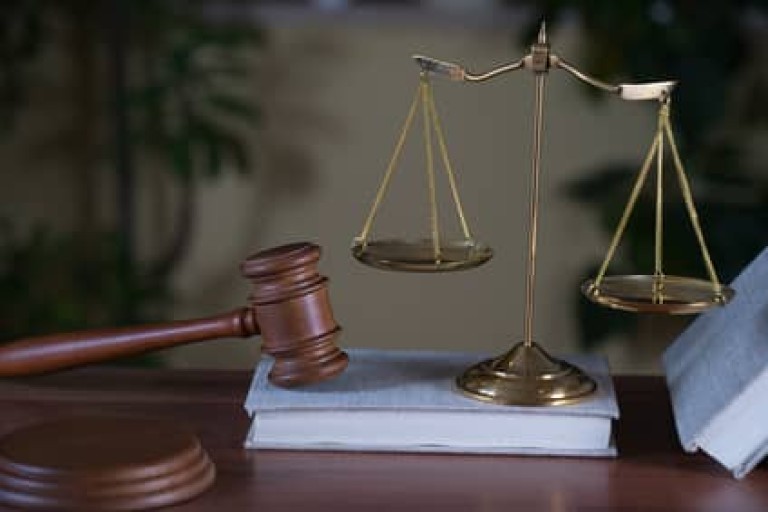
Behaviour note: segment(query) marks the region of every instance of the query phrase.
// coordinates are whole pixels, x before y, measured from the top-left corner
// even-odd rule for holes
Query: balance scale
[[[545,82],[550,70],[563,70],[583,82],[625,100],[655,102],[658,108],[658,124],[647,155],[638,173],[622,215],[597,275],[583,283],[581,290],[588,299],[603,306],[626,311],[672,314],[691,314],[727,304],[733,296],[733,290],[720,282],[708,251],[685,170],[675,141],[670,119],[673,81],[612,85],[589,76],[550,51],[545,24],[541,24],[537,40],[532,46],[529,54],[516,61],[480,74],[474,74],[457,64],[419,55],[413,57],[419,69],[418,85],[386,170],[360,233],[353,241],[352,254],[360,262],[378,269],[407,272],[447,272],[476,268],[493,258],[493,249],[473,237],[465,216],[433,94],[431,78],[437,76],[460,82],[481,83],[522,69],[534,72],[535,84],[530,182],[524,328],[523,340],[501,355],[472,366],[457,378],[458,389],[469,397],[498,404],[537,406],[569,404],[586,399],[596,390],[596,382],[579,368],[551,356],[533,340],[534,305]],[[422,118],[428,192],[430,236],[422,239],[371,237],[372,227],[396,170],[404,145],[419,111]],[[670,154],[682,195],[707,271],[708,279],[668,275],[663,272],[664,157],[666,148]],[[655,175],[655,235],[653,272],[646,275],[607,275],[608,268],[616,252],[639,196],[652,171]],[[455,240],[444,237],[440,228],[436,196],[435,148],[442,163],[463,237]]]

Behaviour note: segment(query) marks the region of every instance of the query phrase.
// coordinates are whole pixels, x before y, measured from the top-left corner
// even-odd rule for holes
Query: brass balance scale
[[[675,141],[670,121],[670,103],[675,81],[611,85],[589,76],[551,52],[543,22],[538,37],[527,56],[482,74],[474,74],[459,65],[423,56],[413,56],[420,69],[418,87],[385,174],[359,236],[353,240],[352,255],[361,262],[379,269],[412,272],[442,272],[469,269],[482,265],[494,255],[491,248],[473,238],[464,213],[434,100],[430,79],[434,74],[456,81],[475,83],[487,81],[514,71],[526,69],[535,73],[535,91],[530,185],[524,328],[523,340],[501,355],[474,365],[457,378],[458,389],[469,397],[498,404],[536,406],[569,404],[586,399],[597,389],[594,380],[577,367],[551,356],[533,340],[534,303],[545,80],[550,70],[563,70],[587,84],[630,101],[656,101],[659,105],[657,130],[597,276],[581,285],[583,294],[595,303],[619,310],[671,314],[690,314],[726,304],[734,294],[732,289],[720,283],[707,249],[687,177]],[[371,229],[397,167],[403,147],[420,106],[421,107],[430,217],[430,238],[420,240],[371,238]],[[708,280],[664,274],[663,265],[663,171],[665,139],[669,148],[684,202],[708,273]],[[648,275],[606,275],[641,191],[652,169],[655,169],[655,240],[653,273]],[[463,235],[462,239],[447,239],[442,235],[438,220],[433,133],[435,138]]]

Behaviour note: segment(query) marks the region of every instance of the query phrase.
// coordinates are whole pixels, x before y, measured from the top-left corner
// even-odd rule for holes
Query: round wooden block
[[[52,511],[69,510],[87,511],[91,510],[114,511],[142,510],[169,505],[191,499],[211,486],[215,477],[215,468],[194,434],[172,423],[155,419],[123,417],[82,417],[55,421],[29,426],[13,432],[0,440],[0,503],[23,509]]]

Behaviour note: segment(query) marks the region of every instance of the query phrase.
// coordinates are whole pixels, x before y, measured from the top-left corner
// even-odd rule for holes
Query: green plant
[[[61,154],[63,172],[70,172],[78,191],[78,221],[69,229],[57,232],[41,224],[28,233],[14,225],[13,219],[4,219],[0,233],[0,330],[3,339],[45,332],[161,319],[170,301],[168,279],[186,251],[196,219],[195,189],[201,179],[215,179],[227,171],[248,172],[253,168],[248,149],[253,143],[253,129],[260,121],[257,100],[250,94],[253,56],[265,43],[263,30],[251,21],[223,20],[210,16],[211,2],[156,0],[67,1],[13,0],[0,5],[0,137],[14,137],[14,121],[31,106],[25,92],[34,85],[35,74],[30,72],[50,51],[67,64],[64,79],[68,81],[73,122],[60,130],[58,145],[48,145]],[[159,255],[148,260],[136,257],[136,211],[135,167],[139,164],[170,174],[180,190],[173,235]],[[105,165],[116,174],[114,214],[100,219],[96,205],[102,192],[98,184]]]
[[[749,24],[750,20],[767,18],[768,8],[761,0],[720,1],[703,4],[681,0],[633,0],[618,2],[607,0],[554,0],[531,3],[530,20],[525,37],[530,40],[542,18],[553,28],[565,17],[577,14],[587,45],[581,66],[594,75],[615,82],[673,78],[680,81],[673,100],[673,124],[686,164],[707,242],[722,281],[729,282],[768,242],[768,177],[764,163],[745,157],[768,126],[768,110],[762,98],[766,89],[765,52],[759,41],[760,24]],[[592,210],[607,235],[613,233],[641,162],[609,162],[569,185],[566,193]],[[680,196],[669,195],[665,211],[665,268],[670,273],[704,276],[703,265]],[[623,240],[621,259],[611,270],[624,273],[647,273],[653,269],[653,201],[652,190],[641,197]],[[633,330],[636,316],[598,308],[579,297],[577,312],[581,326],[583,343],[588,346],[600,343],[613,333]],[[595,276],[597,263],[583,272],[584,276]]]

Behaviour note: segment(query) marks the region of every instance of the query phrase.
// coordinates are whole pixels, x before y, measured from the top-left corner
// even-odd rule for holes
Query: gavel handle
[[[135,355],[183,344],[223,337],[246,337],[260,333],[253,310],[248,308],[242,308],[231,312],[207,318],[122,328],[115,328],[50,335],[23,339],[0,345],[0,377],[7,377],[43,373],[120,357]]]

